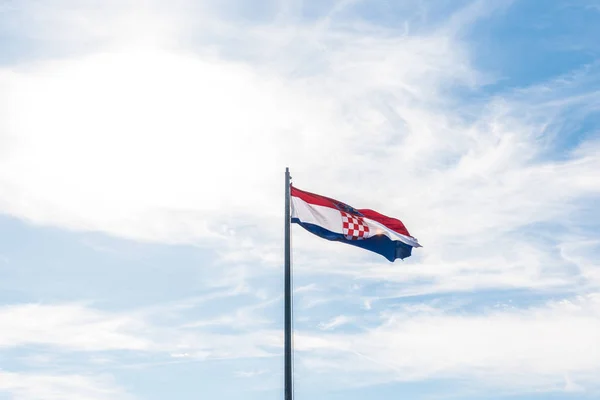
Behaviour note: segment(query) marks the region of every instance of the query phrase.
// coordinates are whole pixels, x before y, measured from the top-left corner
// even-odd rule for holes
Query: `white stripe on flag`
[[[292,196],[292,218],[297,218],[302,222],[316,225],[335,233],[343,234],[341,213],[338,210],[323,206],[310,204],[299,198]]]

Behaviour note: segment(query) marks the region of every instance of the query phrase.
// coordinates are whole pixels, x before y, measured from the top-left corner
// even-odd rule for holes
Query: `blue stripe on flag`
[[[383,256],[391,262],[398,258],[403,259],[411,256],[412,246],[406,244],[400,241],[394,241],[385,235],[377,235],[361,240],[349,240],[345,238],[343,234],[335,233],[328,230],[320,226],[308,223],[303,223],[297,218],[292,218],[291,222],[299,225],[310,232],[322,238],[332,241],[337,241],[356,246],[374,252]]]

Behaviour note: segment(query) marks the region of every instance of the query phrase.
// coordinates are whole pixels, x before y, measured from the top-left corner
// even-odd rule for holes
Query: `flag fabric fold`
[[[350,244],[379,254],[392,262],[398,258],[403,259],[411,256],[413,247],[421,247],[416,238],[412,237],[404,225],[400,220],[386,216],[370,209],[356,209],[342,202],[323,196],[303,191],[291,186],[291,222],[299,225],[310,232],[324,239]]]

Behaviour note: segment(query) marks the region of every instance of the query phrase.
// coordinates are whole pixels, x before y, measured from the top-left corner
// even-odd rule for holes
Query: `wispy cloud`
[[[524,308],[508,307],[492,307],[482,312],[465,311],[462,307],[438,307],[431,303],[417,303],[381,313],[376,324],[360,316],[338,316],[314,329],[303,327],[296,333],[295,346],[298,356],[298,374],[316,379],[314,374],[306,375],[306,368],[317,372],[333,383],[342,384],[349,378],[358,386],[388,381],[417,381],[425,379],[469,378],[479,385],[501,386],[510,382],[513,389],[525,387],[551,391],[563,382],[566,373],[575,384],[567,385],[571,391],[574,387],[594,390],[600,352],[594,351],[600,328],[600,305],[597,293]],[[46,307],[43,311],[45,318],[38,318],[35,329],[25,329],[16,322],[32,315],[27,306],[12,310],[12,319],[4,322],[3,346],[46,345],[60,351],[90,352],[94,356],[87,368],[95,368],[98,364],[95,360],[104,352],[118,349],[161,355],[153,362],[137,363],[142,367],[149,365],[200,360],[275,357],[281,345],[280,332],[271,328],[268,322],[247,321],[250,325],[236,333],[213,333],[210,326],[161,325],[161,314],[134,323],[114,324],[125,317],[118,314],[100,313],[91,309],[76,308],[78,318],[68,318],[73,312],[65,313],[65,307]],[[108,364],[111,371],[132,364],[127,358],[112,352]],[[370,327],[353,333],[337,329],[351,321]],[[238,376],[257,377],[262,374],[245,372]],[[43,321],[61,320],[60,327]],[[42,361],[41,366],[49,366],[45,357]],[[240,329],[239,321],[231,327]]]
[[[243,378],[250,378],[262,375],[268,372],[269,371],[263,370],[254,370],[250,371],[238,371],[236,374],[236,376]]]
[[[0,392],[6,392],[14,398],[26,400],[132,400],[135,398],[113,383],[111,379],[85,376],[79,375],[57,375],[29,374],[0,371]]]
[[[597,96],[584,85],[596,72],[594,65],[573,77],[464,105],[447,91],[462,84],[477,90],[483,82],[470,62],[468,47],[446,30],[429,30],[422,34],[404,35],[391,28],[368,29],[328,24],[315,31],[307,22],[292,30],[275,24],[240,26],[223,21],[220,26],[230,33],[243,29],[242,42],[227,48],[232,54],[198,52],[194,54],[159,43],[124,50],[108,46],[100,53],[2,70],[0,79],[4,101],[2,135],[8,144],[2,162],[0,207],[9,213],[38,222],[86,230],[99,230],[125,237],[174,243],[205,243],[220,249],[224,261],[277,265],[279,258],[280,170],[272,166],[291,164],[297,185],[400,216],[427,247],[420,253],[427,268],[414,268],[420,278],[453,276],[457,270],[487,271],[441,284],[451,290],[476,286],[564,286],[564,278],[524,264],[545,257],[553,264],[551,253],[534,237],[514,232],[535,224],[560,223],[564,232],[577,224],[581,201],[598,194],[596,145],[588,139],[560,161],[540,157],[569,118],[564,112],[577,107],[580,116],[594,112]],[[321,258],[325,251],[350,260],[360,253],[334,247],[300,236],[295,242],[299,264],[309,252]],[[479,14],[475,6],[457,13],[458,20]],[[213,37],[226,34],[210,24],[201,33]],[[330,262],[328,268],[309,260],[325,273],[334,272]],[[350,173],[353,186],[343,184]],[[169,35],[184,35],[176,30]]]
[[[150,307],[119,312],[108,312],[77,304],[49,305],[21,304],[0,308],[0,320],[4,328],[0,334],[0,348],[25,348],[38,346],[60,352],[100,354],[111,351],[127,351],[140,354],[158,354],[167,359],[171,357],[190,357],[194,359],[210,359],[260,357],[270,357],[281,344],[281,340],[271,321],[254,312],[274,303],[271,301],[241,308],[223,309],[218,316],[197,321],[190,320],[185,307]],[[215,331],[215,327],[222,327],[224,331]]]
[[[327,322],[319,324],[319,327],[323,330],[331,330],[346,324],[350,323],[353,319],[347,316],[341,315],[340,315]]]
[[[78,305],[54,305],[22,304],[0,307],[0,322],[4,327],[0,333],[0,347],[8,347],[23,346],[31,344],[44,344],[76,350],[109,350],[120,349],[143,350],[149,348],[150,342],[137,336],[131,332],[144,330],[143,322],[126,315],[115,315]]]
[[[13,151],[2,161],[10,175],[1,177],[4,187],[12,193],[33,193],[21,206],[5,195],[2,202],[5,211],[37,221],[81,229],[98,229],[122,236],[178,242],[210,237],[241,239],[246,234],[235,220],[242,218],[256,228],[251,209],[260,210],[262,220],[270,221],[275,215],[278,182],[273,165],[296,164],[298,173],[330,170],[323,183],[333,181],[340,168],[323,164],[326,154],[338,154],[340,160],[352,158],[367,131],[376,151],[394,137],[389,130],[402,127],[387,126],[379,104],[396,91],[399,102],[434,99],[441,80],[469,81],[473,75],[458,44],[451,52],[447,45],[451,38],[430,36],[416,38],[388,36],[390,32],[365,34],[331,27],[314,33],[309,25],[293,31],[276,26],[244,27],[246,42],[239,44],[258,57],[242,60],[211,55],[168,52],[159,45],[141,51],[106,49],[102,53],[59,61],[44,62],[27,69],[3,70],[3,97],[10,105],[10,117],[2,128],[3,136],[12,138]],[[46,171],[27,167],[32,159]],[[311,58],[310,66],[299,57]],[[239,196],[252,190],[253,196]],[[211,166],[220,165],[216,174]]]
[[[424,312],[397,313],[388,317],[377,327],[365,333],[354,334],[334,333],[317,335],[305,334],[297,336],[296,349],[307,353],[301,357],[305,368],[327,374],[325,379],[356,379],[355,383],[361,385],[384,380],[395,381],[460,378],[472,381],[474,386],[491,385],[500,388],[507,385],[513,390],[523,388],[552,391],[564,384],[566,374],[576,381],[578,388],[598,389],[596,379],[600,357],[595,345],[600,329],[600,306],[598,294],[554,302],[527,309],[512,308],[476,314],[449,312],[434,313]],[[361,358],[369,362],[357,362]]]

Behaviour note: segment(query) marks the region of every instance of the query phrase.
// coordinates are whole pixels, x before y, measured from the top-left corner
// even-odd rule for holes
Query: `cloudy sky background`
[[[283,382],[282,336],[283,171],[289,165],[295,186],[400,218],[424,246],[409,259],[391,264],[376,254],[316,238],[298,227],[293,228],[295,302],[296,394],[298,399],[586,399],[600,396],[600,211],[600,4],[593,0],[437,1],[327,0],[175,0],[168,3],[155,0],[2,0],[0,12],[0,400],[281,399]]]

